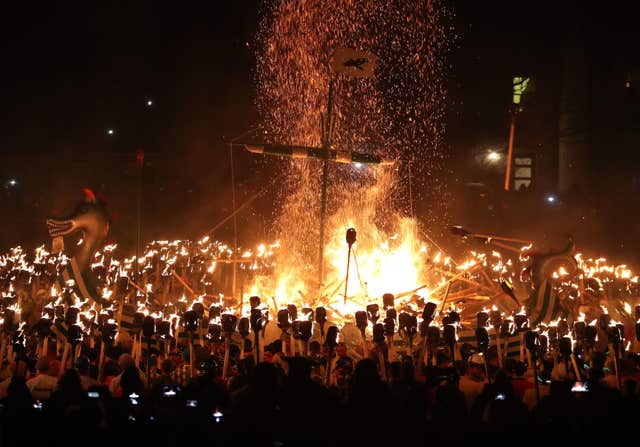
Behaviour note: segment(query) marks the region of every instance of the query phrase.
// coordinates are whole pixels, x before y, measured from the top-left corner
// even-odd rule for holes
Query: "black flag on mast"
[[[332,63],[332,67],[335,72],[344,74],[351,77],[374,77],[374,74],[377,58],[373,53],[344,48],[337,48],[333,54]]]

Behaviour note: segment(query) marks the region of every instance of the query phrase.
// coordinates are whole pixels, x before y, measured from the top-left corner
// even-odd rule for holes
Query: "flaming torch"
[[[277,324],[281,331],[281,338],[283,345],[284,350],[286,351],[286,344],[289,337],[289,330],[291,327],[291,321],[290,317],[291,317],[290,313],[288,309],[280,309],[277,314]],[[293,350],[293,346],[291,346],[291,350]]]
[[[198,330],[198,318],[196,313],[194,310],[190,310],[183,313],[183,325],[188,335],[189,358],[190,362],[190,374],[191,378],[193,378],[195,366],[195,354],[193,346],[193,337],[194,333]]]
[[[422,342],[420,352],[418,358],[420,368],[416,367],[416,375],[420,369],[421,370],[423,365],[425,352],[428,352],[429,363],[431,363],[431,350],[427,348],[430,341],[429,335],[430,325],[435,318],[437,310],[437,305],[432,302],[427,302],[424,306],[422,316],[422,320],[420,328],[420,335],[422,338]]]
[[[250,322],[248,317],[244,317],[239,320],[238,325],[238,331],[242,339],[241,350],[241,358],[244,358],[245,348],[246,342],[248,337],[250,333]]]
[[[250,320],[250,324],[251,328],[254,333],[254,351],[255,361],[257,365],[262,359],[259,353],[260,348],[259,337],[259,333],[262,328],[263,318],[262,310],[256,307],[251,309]]]
[[[372,330],[373,334],[373,340],[377,348],[378,362],[379,364],[380,374],[383,381],[386,381],[386,364],[384,356],[385,338],[385,329],[383,324],[379,323],[375,323]]]
[[[387,316],[384,320],[384,334],[386,339],[389,361],[391,361],[391,358],[396,357],[393,355],[394,351],[393,339],[395,328],[395,318],[391,317],[392,316]]]
[[[109,320],[105,318],[100,320],[100,324],[101,323],[99,328],[101,336],[101,346],[99,364],[99,371],[98,376],[101,380],[103,377],[104,365],[104,361],[106,346],[114,344],[115,337],[117,326],[114,320]]]
[[[51,332],[51,327],[52,323],[51,319],[46,317],[43,315],[39,321],[36,326],[36,330],[38,337],[42,342],[42,346],[41,355],[45,357],[48,353],[48,339]]]
[[[331,371],[332,367],[333,357],[334,350],[337,345],[337,338],[339,330],[336,326],[330,326],[327,331],[327,334],[325,340],[325,344],[329,349],[329,353],[327,363],[326,373],[325,380],[325,385],[329,386],[331,377]]]
[[[225,339],[225,350],[223,368],[223,379],[227,377],[229,360],[230,350],[231,338],[236,329],[238,320],[236,316],[232,314],[226,313],[221,315],[221,321],[222,331],[224,335]]]
[[[498,355],[499,367],[502,368],[503,366],[503,360],[502,345],[500,335],[501,335],[502,319],[502,315],[500,311],[495,307],[490,311],[489,316],[492,326],[494,330],[497,350]]]
[[[538,332],[532,330],[528,330],[525,336],[525,343],[528,353],[530,367],[533,368],[534,374],[534,378],[536,397],[536,402],[539,403],[540,399],[540,394],[538,381],[537,358],[537,353],[540,346],[539,340],[539,336]]]
[[[514,322],[515,328],[519,335],[520,361],[524,363],[524,339],[525,333],[528,329],[528,320],[527,316],[524,312],[524,307],[521,312],[515,315],[514,316]]]
[[[320,306],[316,308],[315,315],[315,320],[319,327],[322,341],[324,342],[325,332],[325,325],[327,321],[327,313],[325,308]]]
[[[622,339],[621,332],[617,325],[613,324],[608,327],[609,348],[609,352],[612,357],[615,371],[617,387],[619,391],[621,387],[621,382],[620,378],[618,360],[618,354],[620,347],[622,343]]]
[[[345,280],[344,303],[346,306],[347,299],[347,295],[349,276],[350,264],[350,260],[352,248],[353,245],[356,241],[356,230],[353,228],[349,228],[346,233],[346,241],[348,245],[348,252],[347,267]]]
[[[491,380],[489,375],[488,368],[486,361],[486,353],[488,349],[489,345],[489,337],[486,328],[482,327],[478,327],[476,330],[476,335],[477,347],[478,351],[482,353],[484,366],[485,366],[485,371],[487,376],[487,380],[490,382]]]
[[[355,317],[356,327],[360,330],[362,338],[363,358],[367,357],[368,350],[366,340],[366,336],[365,332],[368,325],[367,318],[367,313],[364,311],[355,311]]]
[[[60,378],[65,370],[69,355],[69,351],[71,347],[71,342],[75,343],[76,337],[79,336],[78,331],[79,327],[76,326],[78,315],[78,309],[73,307],[69,307],[66,312],[64,317],[64,321],[68,328],[67,331],[67,338],[65,342],[59,375]]]
[[[302,341],[303,348],[302,351],[304,356],[306,357],[308,352],[308,342],[311,337],[312,333],[313,322],[309,319],[302,320],[296,320],[294,323],[294,337],[297,339]]]
[[[296,321],[298,317],[297,312],[297,307],[293,304],[288,304],[287,307],[290,317],[290,323],[292,324]],[[293,327],[291,327],[292,331],[291,329],[289,336],[290,348],[291,356],[296,356],[296,346],[294,332]]]
[[[156,331],[156,326],[155,319],[149,315],[144,318],[142,326],[142,334],[145,339],[147,343],[147,361],[146,366],[147,382],[147,386],[150,390],[150,380],[151,374],[150,370],[151,366],[151,346],[152,338]]]

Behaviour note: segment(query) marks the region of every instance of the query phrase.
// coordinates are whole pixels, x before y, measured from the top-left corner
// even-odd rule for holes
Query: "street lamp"
[[[486,160],[490,163],[494,163],[500,160],[501,159],[501,155],[497,152],[493,150],[491,150],[487,153],[486,157]]]

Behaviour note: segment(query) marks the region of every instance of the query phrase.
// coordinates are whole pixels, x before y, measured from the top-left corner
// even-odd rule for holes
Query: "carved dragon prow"
[[[574,240],[572,236],[568,236],[568,242],[564,249],[555,252],[541,253],[529,252],[523,256],[530,259],[529,266],[523,272],[523,279],[529,277],[534,287],[541,284],[545,279],[549,279],[555,270],[561,267],[569,267],[568,272],[574,271],[578,268],[578,264],[574,256],[576,247]]]
[[[52,245],[52,252],[61,252],[64,246],[63,241],[64,237],[80,232],[82,236],[81,242],[72,248],[68,254],[71,260],[67,268],[63,271],[62,279],[65,283],[70,279],[74,280],[79,294],[86,298],[101,302],[101,299],[97,292],[90,267],[91,262],[97,250],[104,242],[110,229],[110,220],[104,202],[97,199],[94,193],[88,189],[84,189],[84,200],[71,215],[61,219],[47,218],[48,233],[53,238]]]
[[[51,218],[47,219],[47,223],[49,234],[54,240],[80,232],[82,236],[82,242],[76,247],[70,255],[75,257],[78,267],[81,271],[85,271],[89,266],[95,252],[102,244],[108,235],[110,224],[108,215],[104,203],[98,200],[93,192],[86,188],[84,191],[85,196],[84,200],[71,215],[60,219]]]

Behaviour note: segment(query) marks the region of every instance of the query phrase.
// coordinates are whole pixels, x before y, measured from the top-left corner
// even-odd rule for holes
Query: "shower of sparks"
[[[384,168],[362,170],[349,166],[330,166],[329,174],[327,243],[342,238],[349,222],[359,221],[360,249],[363,258],[367,252],[373,255],[380,241],[404,228],[415,227],[400,237],[414,236],[416,224],[400,223],[411,207],[405,198],[408,181],[406,165],[411,162],[413,188],[430,191],[431,197],[419,197],[421,201],[437,206],[443,202],[444,184],[441,174],[444,152],[442,144],[446,95],[444,76],[448,70],[446,55],[456,37],[451,24],[452,13],[438,0],[399,1],[393,2],[374,0],[338,0],[329,7],[318,0],[265,1],[257,42],[257,107],[262,119],[263,133],[270,142],[314,146],[321,145],[320,124],[326,110],[330,78],[334,80],[333,110],[335,117],[332,147],[341,150],[373,153],[397,158],[396,169],[382,172]],[[313,273],[318,254],[321,162],[295,160],[287,165],[281,194],[282,206],[277,219],[278,238],[282,240],[287,265],[299,266],[294,276],[300,282]],[[374,78],[350,78],[334,73],[331,67],[332,52],[342,47],[375,53],[378,59]],[[335,261],[327,259],[327,267],[331,270]],[[364,222],[360,215],[365,215],[372,220]],[[414,259],[406,267],[413,269]],[[329,246],[328,254],[337,248]]]

